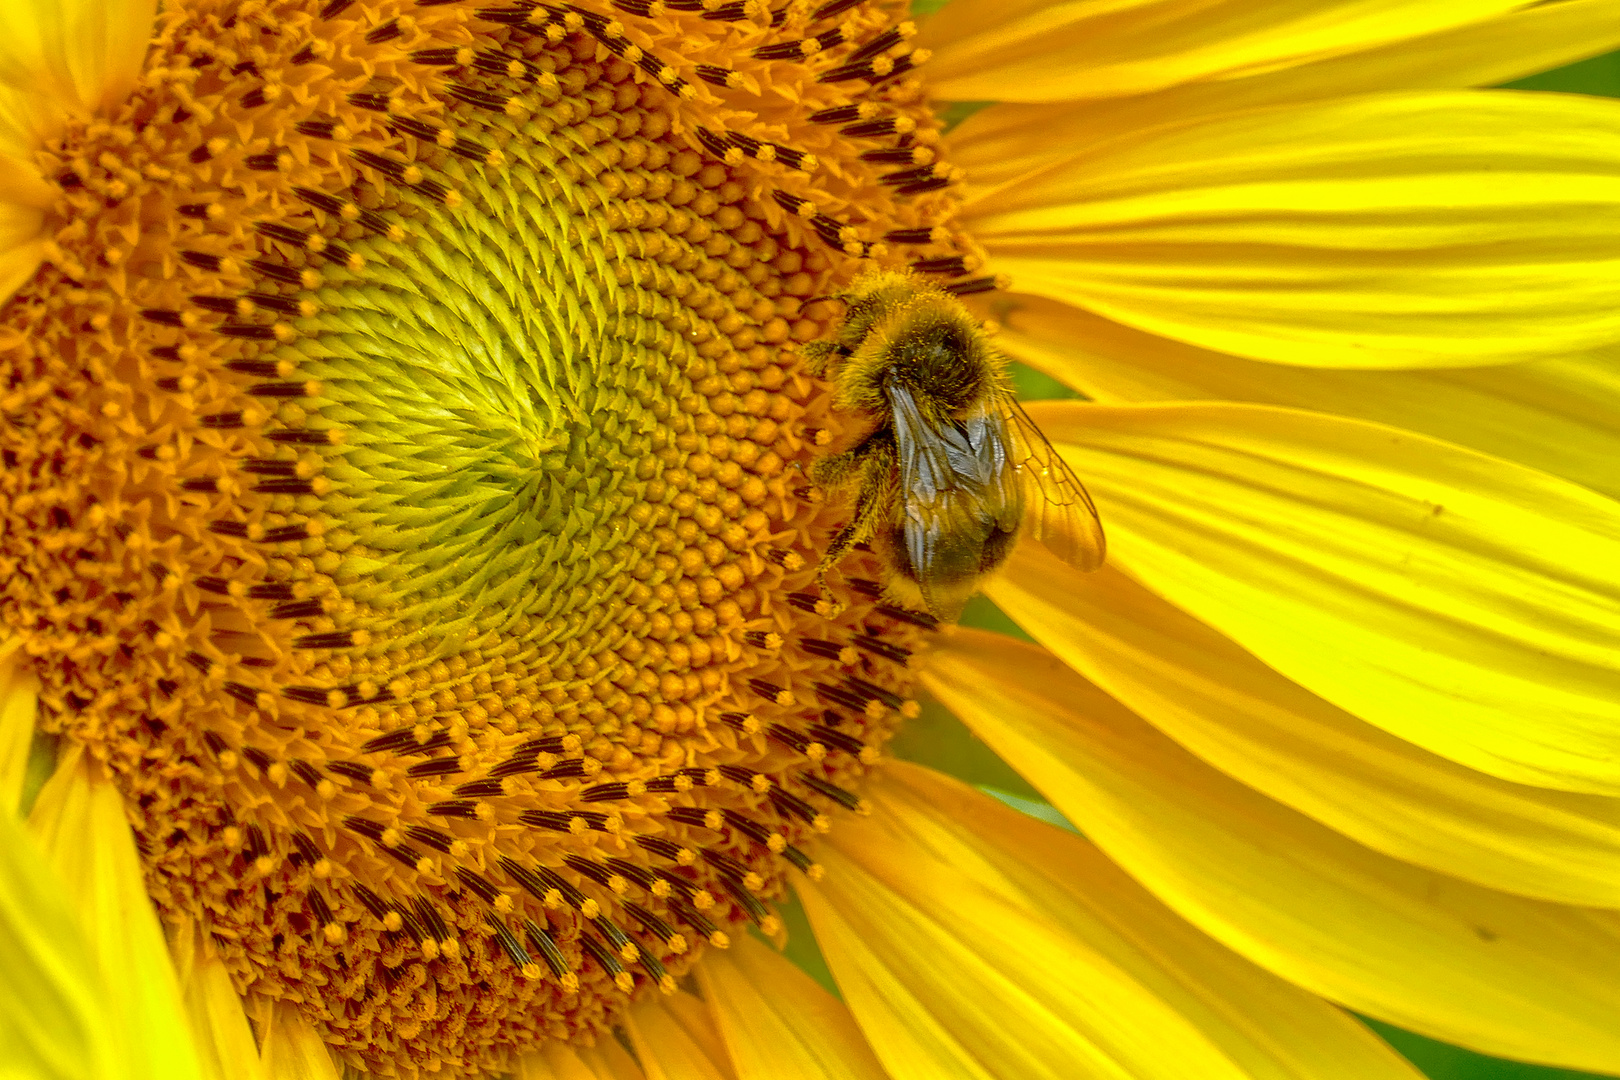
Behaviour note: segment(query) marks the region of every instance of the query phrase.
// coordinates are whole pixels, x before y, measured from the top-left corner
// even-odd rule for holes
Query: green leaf
[[[1506,84],[1509,88],[1525,90],[1550,91],[1607,96],[1620,96],[1620,52],[1612,52],[1572,64],[1565,67],[1531,76]]]
[[[1362,1016],[1360,1019],[1433,1080],[1587,1080],[1600,1080],[1592,1074],[1525,1064],[1488,1057],[1402,1030]]]

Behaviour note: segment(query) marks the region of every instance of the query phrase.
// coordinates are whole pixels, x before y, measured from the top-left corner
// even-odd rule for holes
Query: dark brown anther
[[[542,956],[553,976],[559,978],[571,971],[565,957],[550,933],[531,919],[525,919],[524,926],[525,934],[531,947]]]
[[[326,764],[327,771],[345,778],[360,785],[368,787],[372,784],[373,775],[376,770],[371,766],[356,762],[342,761],[331,761]]]
[[[945,291],[957,296],[993,291],[1001,287],[996,277],[991,276],[972,279],[965,281],[947,283],[943,287]]]
[[[258,705],[258,696],[260,691],[250,686],[238,682],[228,681],[223,683],[221,689],[229,696],[255,709]]]
[[[293,686],[280,689],[282,696],[289,699],[317,705],[326,705],[332,691],[328,688],[314,687],[301,687]]]
[[[304,635],[294,639],[292,647],[300,649],[345,649],[354,646],[353,633],[349,631],[332,632]]]
[[[407,768],[407,776],[414,778],[421,778],[454,775],[463,771],[463,765],[459,757],[447,757],[445,758],[433,758],[413,764]]]
[[[502,781],[498,779],[485,779],[462,784],[453,789],[453,794],[458,798],[493,798],[500,797],[506,794],[506,790]]]
[[[593,936],[587,933],[581,933],[578,939],[579,943],[590,956],[614,979],[625,973],[625,969],[618,959],[602,944]]]
[[[403,32],[399,26],[397,19],[392,19],[366,33],[364,40],[369,44],[376,45],[401,37]]]
[[[476,819],[477,804],[469,800],[450,800],[431,804],[427,808],[427,813],[435,816],[468,819]]]
[[[501,921],[491,914],[486,920],[502,949],[514,965],[521,970],[528,967],[534,962],[514,933]]]
[[[846,809],[853,810],[858,808],[861,800],[854,793],[815,776],[807,772],[799,772],[796,778],[819,794],[834,801]]]

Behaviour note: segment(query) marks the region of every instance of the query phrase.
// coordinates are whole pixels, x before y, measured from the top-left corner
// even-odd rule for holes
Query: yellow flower
[[[1338,1005],[1495,1054],[1620,1074],[1620,720],[1613,344],[1620,336],[1620,103],[1471,89],[1620,45],[1615,0],[958,1],[918,29],[894,3],[649,0],[573,4],[448,0],[205,0],[12,3],[0,18],[0,616],[0,1064],[18,1076],[327,1078],[349,1073],[573,1080],[988,1077],[1409,1078],[1417,1074]],[[885,599],[874,552],[817,567],[850,507],[807,483],[810,465],[859,431],[797,348],[837,329],[834,293],[867,266],[911,267],[976,305],[1003,349],[1093,398],[1030,410],[1098,497],[1111,565],[1083,576],[1026,542],[988,591],[1041,645],[935,624]],[[932,770],[880,757],[922,688],[941,699],[1086,834],[1058,831]],[[769,948],[791,882],[838,983],[840,1002]],[[999,99],[944,138],[935,103]],[[30,760],[52,769],[20,824]]]

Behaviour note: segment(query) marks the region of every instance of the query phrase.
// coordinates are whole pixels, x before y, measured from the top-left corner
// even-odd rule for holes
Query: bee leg
[[[842,453],[818,458],[811,465],[809,475],[812,482],[822,487],[834,490],[847,486],[854,475],[864,469],[877,469],[884,474],[894,467],[894,454],[892,444],[884,430],[880,429],[869,435],[853,448]],[[866,491],[873,478],[863,476],[862,499],[866,498]]]
[[[800,347],[800,353],[804,358],[806,372],[814,377],[819,377],[826,373],[835,357],[844,357],[850,355],[851,350],[843,345],[827,340],[819,340],[806,343]]]
[[[818,588],[823,586],[827,571],[851,549],[858,538],[858,520],[851,520],[830,541],[819,566],[816,581]]]
[[[846,452],[817,459],[811,464],[809,476],[813,483],[825,488],[837,489],[846,485],[851,478],[861,467],[865,451],[864,445]]]
[[[840,479],[847,479],[849,473],[859,469],[861,473],[861,484],[853,517],[830,541],[821,561],[816,581],[821,586],[829,569],[857,543],[872,535],[881,524],[883,515],[892,503],[892,489],[895,463],[893,446],[885,441],[870,441],[852,451],[816,462],[818,467],[825,463],[839,462],[838,468],[843,470]]]

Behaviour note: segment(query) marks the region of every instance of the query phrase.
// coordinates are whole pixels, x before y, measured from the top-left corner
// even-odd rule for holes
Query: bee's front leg
[[[825,489],[836,490],[847,486],[860,470],[868,448],[864,443],[848,451],[816,459],[810,466],[809,477],[814,484]]]
[[[817,458],[810,464],[809,477],[813,483],[829,490],[837,490],[849,485],[858,474],[862,480],[863,498],[866,487],[871,481],[865,470],[876,467],[881,460],[883,470],[892,470],[895,466],[895,453],[891,434],[885,425],[869,432],[854,446],[846,451]]]
[[[805,343],[800,348],[800,353],[804,358],[805,371],[813,377],[823,377],[834,360],[849,356],[852,350],[836,342],[824,339]]]
[[[852,519],[830,540],[819,567],[816,581],[818,588],[823,585],[827,572],[857,543],[873,535],[893,511],[894,501],[893,493],[896,465],[895,450],[891,440],[873,437],[867,440],[853,450],[818,461],[812,471],[813,478],[830,486],[842,486],[821,478],[821,467],[827,466],[837,481],[846,483],[851,474],[859,471],[861,484]]]

